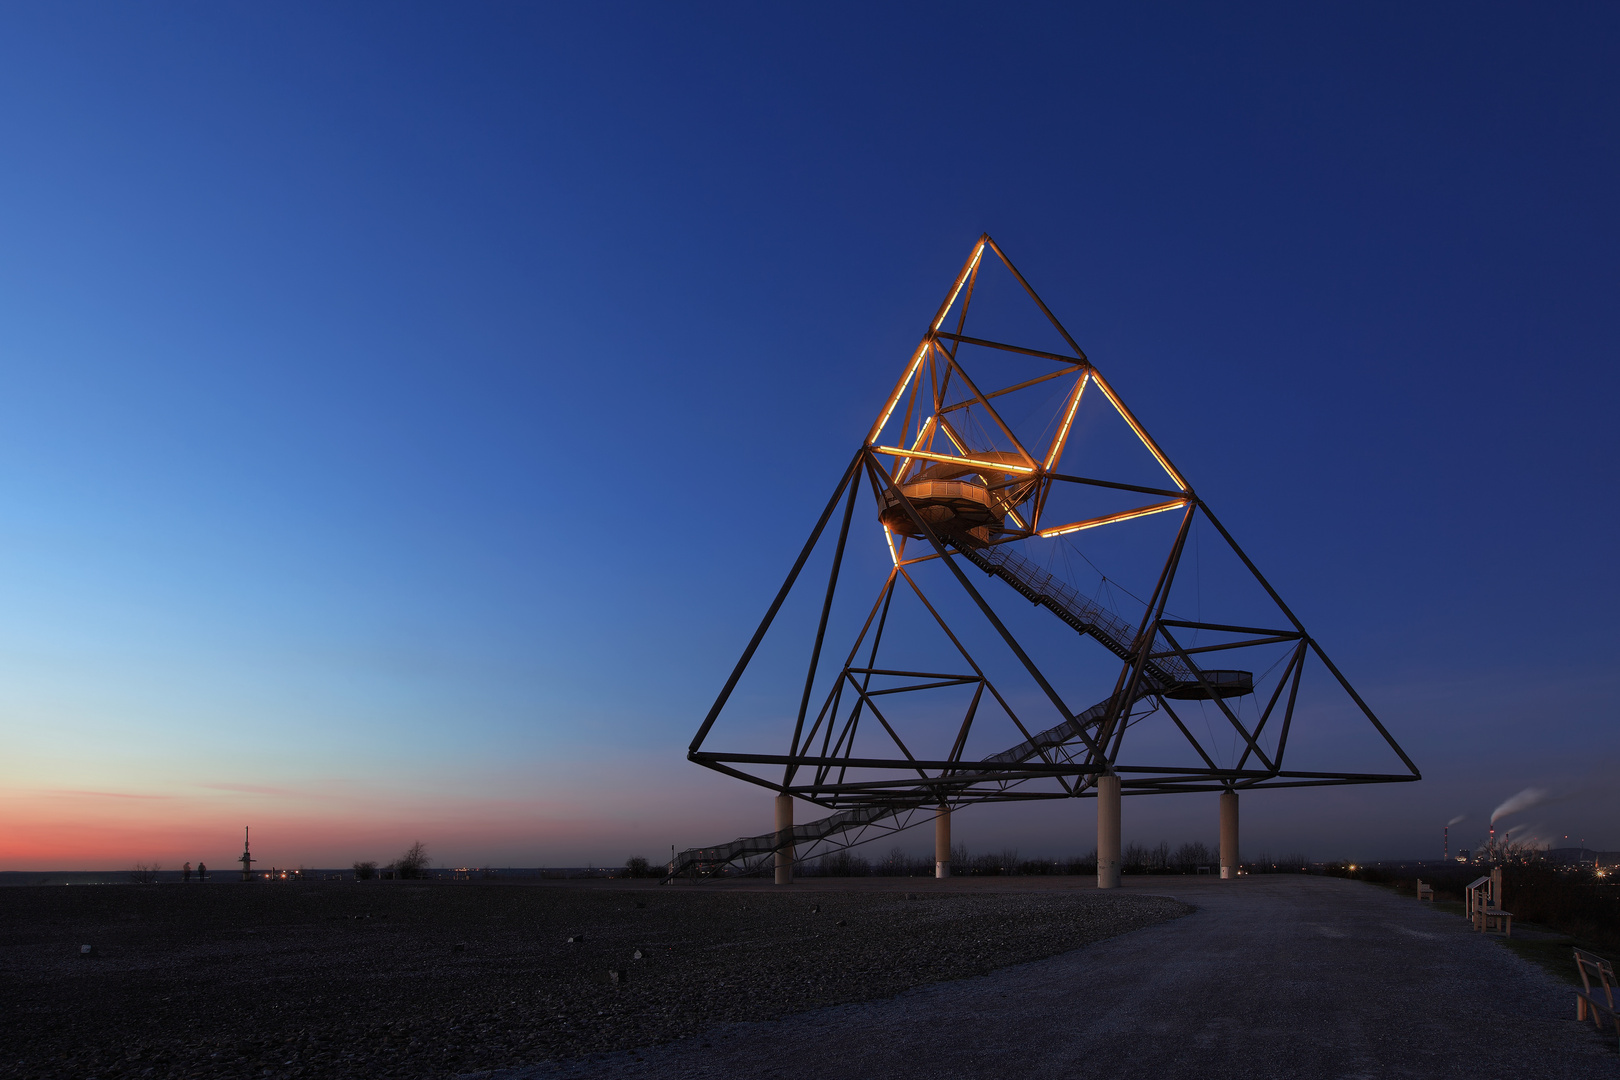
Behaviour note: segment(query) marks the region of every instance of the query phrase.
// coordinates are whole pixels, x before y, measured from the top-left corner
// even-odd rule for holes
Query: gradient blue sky
[[[1363,859],[1434,854],[1445,819],[1469,840],[1502,799],[1533,785],[1555,800],[1512,820],[1539,833],[1619,849],[1614,530],[1620,12],[1611,5],[946,6],[11,5],[0,25],[0,869],[228,859],[248,821],[265,860],[325,866],[388,856],[420,836],[443,863],[574,864],[704,844],[769,827],[769,796],[686,763],[686,744],[976,236],[992,232],[1417,760],[1423,784],[1250,797],[1243,846]],[[961,814],[957,833],[968,845],[1064,855],[1093,846],[1090,803]],[[1213,796],[1129,800],[1126,840],[1214,839]]]

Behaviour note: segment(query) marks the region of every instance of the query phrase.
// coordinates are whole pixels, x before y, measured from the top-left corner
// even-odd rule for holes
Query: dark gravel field
[[[886,997],[920,984],[975,975],[1055,954],[1192,911],[1175,900],[1074,890],[955,890],[896,879],[894,887],[768,891],[728,887],[660,887],[634,882],[554,885],[369,883],[41,886],[0,888],[0,1077],[438,1077],[660,1043],[733,1021],[768,1019],[811,1008]]]

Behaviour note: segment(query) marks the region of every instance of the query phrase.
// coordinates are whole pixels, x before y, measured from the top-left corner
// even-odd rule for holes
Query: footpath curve
[[[976,978],[918,988],[891,999],[809,1012],[770,1022],[735,1024],[664,1046],[500,1072],[499,1080],[643,1075],[676,1080],[821,1080],[826,1077],[937,1080],[942,1077],[1041,1080],[1093,1075],[1122,1080],[1301,1078],[1442,1080],[1529,1076],[1551,1080],[1620,1076],[1613,1039],[1575,1021],[1572,990],[1501,946],[1469,930],[1464,920],[1364,883],[1320,877],[1266,876],[1225,883],[1205,878],[1127,878],[1129,891],[1173,896],[1199,907],[1197,913],[1055,957]]]

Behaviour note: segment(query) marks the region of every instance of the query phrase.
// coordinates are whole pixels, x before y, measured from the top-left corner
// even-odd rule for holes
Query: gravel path
[[[784,890],[726,885],[663,888],[638,882],[536,884],[298,883],[71,887],[37,886],[0,889],[0,1076],[97,1078],[439,1077],[667,1042],[722,1025],[891,996],[917,986],[1034,960],[1185,914],[1188,906],[1160,897],[1104,895],[1073,887],[1024,892],[895,879],[847,885],[819,882]],[[94,944],[96,955],[80,957],[80,944]]]
[[[1129,879],[1126,895],[1162,890],[1199,906],[1198,913],[1043,961],[1002,969],[986,977],[927,986],[884,1001],[817,1010],[778,1021],[733,1025],[650,1051],[609,1055],[497,1074],[500,1080],[570,1080],[627,1074],[682,1080],[869,1078],[935,1080],[941,1077],[1034,1080],[1096,1074],[1121,1080],[1409,1077],[1424,1080],[1535,1077],[1539,1080],[1620,1076],[1614,1036],[1575,1022],[1571,989],[1498,944],[1468,930],[1463,920],[1368,884],[1328,878],[1277,876],[1223,883],[1206,879]]]

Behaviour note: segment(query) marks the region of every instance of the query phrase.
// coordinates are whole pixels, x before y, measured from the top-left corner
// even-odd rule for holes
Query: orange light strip
[[[939,426],[958,450],[965,454],[971,453],[954,431],[949,422],[940,417]],[[1012,505],[1008,503],[1003,497],[997,496],[1005,511],[1014,521],[1019,528],[1024,529],[1028,527]]]
[[[1049,538],[1113,523],[1125,521],[1187,506],[1189,500],[1180,499],[1079,522],[1041,531],[1038,535],[1043,538]]]
[[[939,311],[931,327],[930,333],[939,329],[965,284],[980,260],[985,246],[982,239],[975,247],[973,252],[963,269],[946,301]]]
[[[968,458],[922,451],[913,451],[895,447],[875,446],[871,448],[874,453],[894,455],[910,458],[965,465],[981,470],[1000,472],[1034,474],[1037,470],[1027,466],[985,461]]]
[[[939,422],[940,429],[944,432],[949,440],[962,455],[967,456],[972,454],[962,439],[958,435],[948,421],[940,417]]]
[[[913,445],[913,451],[917,451],[924,445],[931,441],[933,431],[936,423],[940,419],[936,416],[930,416],[923,424]],[[891,475],[896,483],[902,482],[913,462],[909,459],[900,464],[898,471],[891,469]]]
[[[1084,390],[1091,376],[1090,370],[1082,374],[1057,436],[1054,440],[1044,464],[1044,468],[1049,471],[1053,469],[1060,456],[1083,395]]]
[[[883,530],[888,547],[893,563],[897,568],[900,564],[900,556],[897,552],[894,545],[893,536],[888,526],[884,523]]]
[[[1119,414],[1133,430],[1140,440],[1180,489],[1187,490],[1188,486],[1184,479],[1175,469],[1100,374],[1093,368],[1090,373],[1091,377],[1114,406]]]
[[[879,435],[888,422],[906,387],[916,373],[926,354],[929,343],[926,339],[918,348],[905,374],[896,386],[879,419],[871,431],[866,441],[869,446]]]

